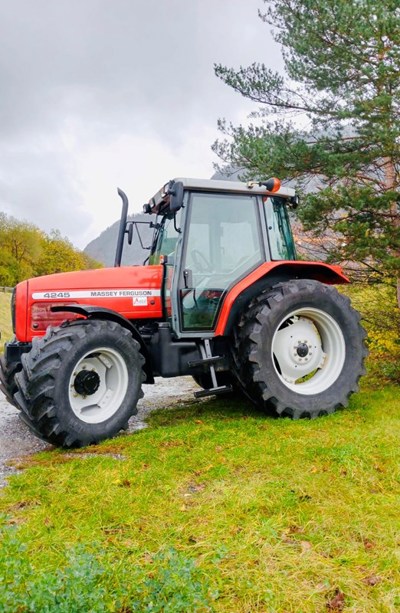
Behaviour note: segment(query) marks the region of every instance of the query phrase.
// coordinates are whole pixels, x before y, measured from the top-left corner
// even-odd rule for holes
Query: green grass
[[[0,579],[5,576],[6,590],[0,590],[0,606],[7,593],[12,602],[23,602],[27,610],[64,611],[59,603],[66,599],[65,610],[78,610],[89,589],[96,601],[82,606],[85,611],[191,611],[262,612],[345,610],[361,612],[394,611],[400,608],[400,448],[400,395],[397,387],[354,395],[348,409],[318,420],[293,421],[265,416],[239,398],[200,402],[152,414],[149,429],[87,449],[68,453],[56,450],[25,459],[18,465],[26,470],[13,478],[0,497],[3,531],[0,549]],[[64,587],[71,584],[71,577],[77,577],[77,587],[71,595]]]
[[[0,330],[1,334],[0,343],[0,354],[3,349],[3,343],[8,340],[12,337],[12,329],[10,313],[10,309],[11,293],[6,293],[0,292]]]
[[[363,380],[363,392],[352,397],[349,408],[326,418],[296,422],[265,416],[241,399],[231,398],[183,405],[151,415],[149,429],[86,449],[68,453],[56,450],[26,458],[17,464],[22,470],[0,494],[0,611],[72,613],[81,611],[154,612],[222,611],[227,612],[312,612],[319,611],[390,612],[400,610],[400,449],[400,388],[385,385],[398,377],[396,325],[390,313],[386,319],[372,307],[373,290],[366,296],[360,292],[360,306],[368,303],[374,317],[367,316],[370,340],[369,376]],[[9,314],[10,294],[0,294],[0,328],[3,340],[12,335]],[[394,369],[388,377],[384,369],[394,365]]]

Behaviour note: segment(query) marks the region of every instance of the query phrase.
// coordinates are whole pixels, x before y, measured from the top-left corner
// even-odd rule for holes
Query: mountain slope
[[[101,233],[97,238],[93,240],[85,247],[84,252],[90,256],[101,262],[107,267],[112,267],[114,263],[120,221],[117,221]],[[142,249],[138,235],[134,228],[132,246],[128,244],[125,236],[122,265],[142,264],[149,254],[148,250]],[[140,223],[137,227],[143,242],[144,246],[150,247],[154,229],[149,227],[148,223],[155,220],[154,216],[142,214],[129,215],[129,219],[141,222],[146,222],[146,224]]]

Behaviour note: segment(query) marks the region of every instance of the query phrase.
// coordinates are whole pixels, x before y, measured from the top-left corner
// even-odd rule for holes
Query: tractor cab
[[[295,249],[288,216],[287,206],[296,204],[294,189],[281,187],[279,182],[275,179],[263,184],[210,180],[176,179],[163,187],[144,207],[144,212],[158,216],[149,259],[150,264],[161,264],[165,265],[164,294],[165,308],[172,327],[179,336],[196,336],[205,332],[212,333],[215,327],[219,311],[224,297],[231,287],[265,262],[296,259]]]

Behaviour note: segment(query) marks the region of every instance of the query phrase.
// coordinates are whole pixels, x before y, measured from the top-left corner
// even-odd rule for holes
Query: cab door
[[[179,273],[177,277],[177,305],[178,317],[174,320],[180,336],[199,336],[201,332],[211,332],[215,327],[219,310],[227,290],[236,282],[265,260],[257,200],[255,196],[239,194],[215,194],[203,192],[191,192],[186,213],[185,235]]]

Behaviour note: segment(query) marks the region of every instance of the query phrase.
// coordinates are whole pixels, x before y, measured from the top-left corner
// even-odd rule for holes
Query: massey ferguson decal
[[[35,300],[73,299],[84,298],[106,298],[127,298],[132,297],[133,306],[146,306],[148,298],[160,296],[160,289],[126,289],[103,289],[81,290],[66,290],[60,291],[36,292],[32,293],[32,299]]]

